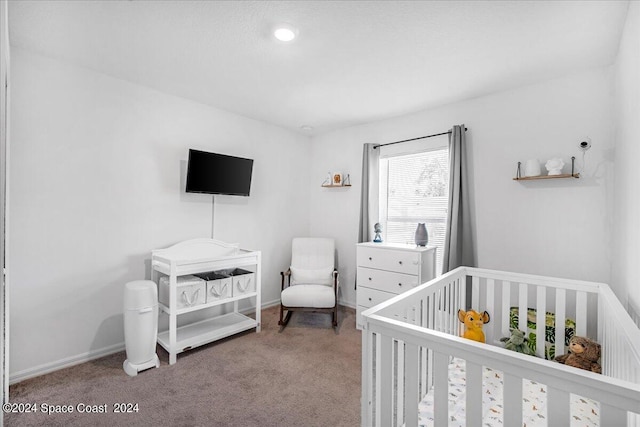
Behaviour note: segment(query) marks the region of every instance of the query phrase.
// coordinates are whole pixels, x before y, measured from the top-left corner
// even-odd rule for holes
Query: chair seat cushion
[[[290,307],[331,308],[335,306],[335,298],[334,289],[332,286],[313,284],[301,284],[289,286],[281,292],[281,301],[283,306]]]

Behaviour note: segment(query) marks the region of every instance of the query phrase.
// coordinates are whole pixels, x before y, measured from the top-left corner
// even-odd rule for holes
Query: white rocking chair
[[[281,300],[279,324],[283,330],[289,321],[293,311],[324,312],[332,314],[332,327],[337,330],[337,312],[338,272],[335,268],[335,244],[333,239],[327,238],[294,238],[292,242],[292,258],[290,268],[285,272],[281,272]],[[286,309],[286,316],[283,315]]]

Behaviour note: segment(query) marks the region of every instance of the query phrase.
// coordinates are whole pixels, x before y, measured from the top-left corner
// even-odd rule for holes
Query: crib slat
[[[447,286],[445,285],[439,292],[439,303],[438,309],[440,326],[439,324],[439,331],[446,332],[448,325],[448,321],[446,317],[446,313],[447,309],[446,306]]]
[[[609,405],[603,404],[601,402],[600,411],[600,426],[627,426],[627,411],[622,410]]]
[[[426,384],[426,371],[425,371],[427,359],[427,352],[426,348],[420,347],[420,367],[419,371],[420,387],[420,394],[421,396],[425,395],[427,391]],[[429,328],[429,324],[428,317],[430,309],[430,296],[426,296],[422,301],[422,306],[423,304],[421,315],[421,326]]]
[[[502,294],[501,317],[501,322],[502,326],[501,328],[502,336],[510,336],[509,328],[510,314],[510,294],[511,282],[503,281],[502,284]]]
[[[435,293],[431,295],[430,296],[429,304],[428,323],[428,327],[435,330],[437,329],[435,325],[436,302],[436,297]]]
[[[429,349],[427,351],[427,358],[428,358],[426,367],[427,371],[427,390],[431,389],[432,386],[434,381],[433,376],[434,369],[433,364],[434,359],[433,350]]]
[[[373,373],[372,364],[375,362],[371,360],[373,355],[373,342],[375,338],[374,334],[365,329],[362,333],[362,347],[367,350],[362,356],[362,383],[363,393],[362,398],[368,404],[362,406],[361,414],[362,424],[372,424],[373,422],[372,400],[373,392]]]
[[[403,341],[397,341],[397,354],[396,365],[397,369],[396,378],[396,390],[404,390],[405,370],[405,346]],[[402,408],[404,407],[404,392],[397,392],[396,401],[397,399],[397,404],[396,408]],[[401,427],[404,423],[404,412],[400,409],[397,412],[397,416],[396,425]]]
[[[476,276],[472,277],[472,306],[471,308],[477,311],[482,311],[480,305],[480,278]]]
[[[441,317],[443,322],[442,325],[442,331],[448,333],[450,324],[448,315],[449,310],[448,305],[448,294],[449,292],[447,287],[451,285],[444,286],[441,296]]]
[[[428,363],[427,356],[427,348],[421,347],[420,350],[420,371],[419,369],[420,378],[419,376],[420,382],[420,396],[424,396],[427,392],[428,388],[427,387],[427,383],[428,379],[427,374],[427,361]]]
[[[527,294],[527,285],[523,283],[519,283],[519,309],[518,313],[519,319],[518,328],[523,331],[527,332],[528,303],[527,300],[528,295]]]
[[[452,296],[452,290],[454,286],[453,282],[446,285],[446,304],[445,306],[446,310],[446,314],[447,323],[446,332],[452,334],[454,329],[457,328],[457,320],[455,324],[454,322],[455,319],[452,316],[454,312],[453,307],[454,302]],[[454,311],[457,312],[457,309]]]
[[[419,326],[424,327],[428,327],[427,324],[427,315],[429,308],[429,296],[425,296],[421,301],[420,317]]]
[[[433,366],[434,374],[434,408],[434,425],[439,426],[444,426],[448,425],[448,355],[434,351],[434,362]]]
[[[612,365],[612,371],[608,372],[611,375],[619,378],[621,360],[621,356],[622,352],[620,351],[613,352],[614,362]],[[611,334],[613,348],[617,349],[621,349],[619,336],[617,336],[617,332],[612,329]]]
[[[459,304],[459,288],[454,281],[452,284],[452,301],[450,314],[452,321],[452,326],[450,332],[453,335],[457,335],[459,331],[459,327],[460,323],[457,318],[457,310],[462,307]]]
[[[570,412],[570,394],[565,391],[550,387],[547,388],[547,417],[549,426],[558,426],[569,425],[571,413]]]
[[[555,356],[563,355],[565,352],[565,342],[566,306],[566,293],[565,289],[557,288],[556,291],[555,323]]]
[[[602,295],[598,295],[597,304],[597,320],[598,318],[597,325],[597,337],[596,341],[600,343],[604,344],[604,325],[606,320],[605,313],[604,314],[605,309],[605,305],[603,300]],[[604,352],[604,345],[603,346],[603,354]]]
[[[482,402],[483,398],[482,381],[482,366],[477,364],[466,361],[466,416],[466,426],[471,427],[480,427],[482,423]]]
[[[452,305],[451,296],[451,291],[452,283],[450,283],[445,286],[444,295],[444,301],[445,303],[443,307],[444,312],[443,313],[445,321],[445,327],[444,331],[449,334],[453,327],[458,325],[452,325],[451,312],[451,303]]]
[[[454,282],[458,292],[458,298],[457,302],[458,304],[458,308],[465,310],[467,309],[466,300],[466,285],[463,286],[462,283],[466,283],[466,281],[464,282],[458,279]],[[458,325],[456,335],[458,336],[462,336],[464,329],[464,325],[458,321]],[[457,309],[456,312],[457,315]]]
[[[381,360],[381,336],[378,332],[374,336],[375,356],[375,360],[373,360],[373,365],[372,370],[374,377],[374,381],[375,385],[373,391],[371,393],[374,404],[371,410],[373,412],[375,419],[374,426],[381,426],[380,411],[380,393],[376,392],[374,397],[374,390],[380,390],[381,386],[381,373],[380,375],[382,365]]]
[[[425,347],[423,350],[423,362],[424,362],[422,375],[425,380],[422,387],[422,395],[424,396],[430,388],[432,384],[432,367],[431,369],[432,357],[431,350]],[[429,329],[435,329],[434,321],[436,302],[435,293],[429,296],[428,305],[427,324]]]
[[[495,300],[494,302],[495,294],[495,283],[494,279],[486,279],[486,309],[489,313],[492,318],[491,322],[497,321],[497,317],[494,321],[494,316],[496,316],[495,307]],[[494,339],[494,332],[497,328],[492,327],[487,329],[486,334],[487,334],[486,339],[488,343],[493,343]]]
[[[377,394],[376,417],[379,421],[379,426],[392,426],[393,406],[393,392],[394,388],[393,377],[393,338],[379,334],[380,338],[380,361],[377,365],[376,376],[379,376],[380,380],[379,385],[376,389]]]
[[[587,296],[586,292],[580,291],[576,291],[576,334],[580,336],[586,336],[587,330]]]
[[[435,329],[442,332],[443,330],[442,325],[443,327],[443,320],[442,316],[443,310],[443,291],[444,290],[440,289],[436,291],[436,301],[435,324]]]
[[[406,368],[405,372],[406,376],[405,383],[405,414],[404,418],[407,427],[418,427],[418,404],[420,399],[419,390],[420,385],[419,382],[419,349],[417,345],[411,344],[406,344],[405,349],[406,362],[405,367]],[[402,408],[400,405],[398,408]]]
[[[504,376],[503,400],[504,404],[504,426],[522,426],[522,378],[509,374],[505,373]]]
[[[611,341],[612,333],[612,325],[610,320],[608,316],[606,316],[604,324],[604,340],[602,348],[604,349],[604,353],[601,358],[601,362],[603,371],[606,375],[612,375],[612,364],[613,366],[612,357],[613,345]]]
[[[536,310],[536,354],[538,357],[545,358],[546,325],[546,287],[542,286],[537,286],[536,289],[537,293]]]

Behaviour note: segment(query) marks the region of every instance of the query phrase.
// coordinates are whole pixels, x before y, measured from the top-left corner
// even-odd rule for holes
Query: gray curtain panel
[[[468,156],[468,148],[465,143],[465,125],[453,126],[449,138],[450,173],[449,190],[449,205],[443,257],[443,274],[460,266],[476,267],[476,260],[473,241],[473,235],[471,221],[471,209],[469,192],[470,188]]]
[[[359,228],[358,241],[359,243],[371,241],[374,224],[378,221],[378,208],[379,164],[380,148],[374,148],[375,144],[368,143],[363,146],[362,178]]]

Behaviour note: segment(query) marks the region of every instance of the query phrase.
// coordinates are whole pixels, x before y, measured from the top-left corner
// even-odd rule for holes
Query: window
[[[436,270],[438,275],[442,270],[442,256],[444,248],[448,204],[449,164],[448,147],[446,142],[437,144],[431,144],[427,151],[408,154],[381,152],[380,167],[380,192],[379,196],[380,218],[383,229],[383,241],[390,243],[403,243],[414,244],[414,236],[418,223],[426,223],[429,236],[429,245],[437,245]]]

